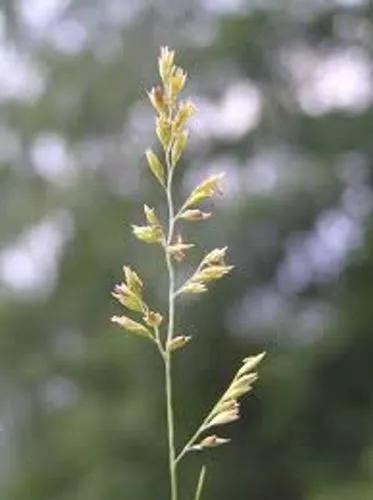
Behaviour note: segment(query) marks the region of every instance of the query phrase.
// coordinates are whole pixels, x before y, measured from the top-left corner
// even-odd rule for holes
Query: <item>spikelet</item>
[[[169,85],[169,80],[173,71],[173,65],[175,53],[166,46],[161,48],[161,52],[160,56],[158,60],[159,72],[164,85]]]
[[[201,263],[201,266],[217,265],[225,265],[225,258],[228,248],[227,246],[226,246],[222,248],[218,248],[214,249],[207,254],[203,259]]]
[[[176,69],[175,67],[170,78],[169,86],[172,97],[176,97],[183,89],[185,85],[187,77],[187,74],[182,68],[178,67]]]
[[[263,352],[255,356],[250,356],[246,358],[244,358],[243,363],[243,365],[237,373],[237,377],[240,377],[250,372],[258,366],[265,356],[267,354]]]
[[[160,227],[161,225],[159,219],[156,214],[154,208],[150,208],[148,205],[144,204],[144,212],[146,220],[151,226]]]
[[[176,136],[173,143],[171,151],[171,162],[172,166],[175,166],[179,160],[186,147],[189,135],[187,131],[184,130],[179,133]]]
[[[163,321],[163,316],[158,312],[152,311],[148,309],[147,309],[143,317],[144,322],[149,326],[153,328],[158,328],[161,324]]]
[[[194,449],[199,450],[201,450],[209,448],[215,448],[222,445],[226,444],[230,442],[230,439],[220,437],[215,434],[207,436],[200,442],[200,443],[194,446]]]
[[[180,262],[181,261],[185,259],[186,255],[186,251],[194,247],[194,244],[190,243],[185,243],[183,240],[181,235],[179,234],[177,238],[175,243],[172,244],[167,246],[167,252],[176,260]]]
[[[225,276],[232,270],[234,266],[227,265],[225,261],[225,256],[227,251],[227,247],[219,249],[219,248],[213,250],[206,255],[201,262],[196,271],[181,288],[178,293],[201,293],[207,290],[207,283],[217,280]]]
[[[235,410],[230,410],[219,412],[216,416],[212,418],[208,425],[207,424],[206,428],[215,426],[222,425],[233,422],[239,419],[239,411],[234,409]]]
[[[140,240],[144,242],[149,244],[158,243],[162,243],[164,239],[164,236],[161,228],[154,226],[144,226],[132,225],[132,229],[135,236]]]
[[[180,214],[179,218],[180,218],[187,221],[201,221],[209,219],[212,215],[212,213],[210,212],[204,212],[198,209],[187,209]]]
[[[138,322],[131,319],[126,316],[112,316],[111,321],[119,325],[125,330],[130,333],[148,338],[153,338],[150,332],[145,326]]]
[[[115,285],[112,295],[115,298],[124,306],[132,311],[141,312],[145,310],[146,306],[142,299],[142,290],[143,284],[137,273],[127,266],[123,266],[123,271],[125,279],[125,283],[123,282],[119,284]]]
[[[164,150],[167,150],[172,138],[171,131],[172,133],[172,125],[167,117],[163,116],[160,116],[156,118],[156,134],[163,147]]]
[[[204,283],[211,281],[217,280],[221,278],[227,274],[232,270],[234,266],[218,265],[214,265],[206,267],[195,275],[194,281]]]
[[[146,243],[151,244],[157,243],[164,244],[165,238],[161,224],[158,218],[155,213],[155,209],[148,207],[145,203],[144,208],[144,212],[146,220],[148,223],[148,225],[140,226],[136,225],[132,225],[132,229],[135,236],[140,240]]]
[[[190,281],[188,282],[182,286],[179,293],[198,294],[204,293],[208,290],[206,286],[206,285],[196,282]]]
[[[158,114],[163,115],[166,111],[167,109],[167,105],[165,96],[163,88],[161,86],[157,86],[152,88],[150,92],[147,92],[150,101],[154,108],[157,112]]]
[[[158,157],[151,149],[148,149],[145,154],[147,159],[148,164],[151,171],[156,178],[163,187],[165,187],[166,180],[165,173],[165,169]]]
[[[141,296],[143,285],[143,283],[137,273],[128,266],[123,266],[123,271],[127,285],[131,291],[132,291],[138,295]]]
[[[172,352],[182,348],[191,341],[191,336],[176,336],[168,342],[167,343],[166,347],[167,351]]]
[[[194,206],[209,198],[213,197],[217,194],[222,192],[220,183],[222,178],[224,177],[224,172],[219,174],[210,176],[197,186],[192,192],[184,204],[184,208],[189,208]]]
[[[173,127],[173,131],[176,132],[180,131],[185,125],[189,118],[190,118],[195,114],[197,110],[195,106],[189,99],[188,101],[182,101],[179,105],[175,118],[172,125]]]
[[[114,290],[111,295],[118,300],[121,304],[131,310],[139,312],[143,311],[144,307],[143,300],[142,302],[141,297],[128,288],[130,287],[123,283],[115,285]]]

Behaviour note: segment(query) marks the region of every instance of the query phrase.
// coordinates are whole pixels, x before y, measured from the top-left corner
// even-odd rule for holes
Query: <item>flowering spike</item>
[[[151,339],[158,349],[165,367],[165,388],[167,404],[167,421],[169,440],[170,487],[172,499],[177,496],[177,465],[188,451],[212,448],[228,443],[229,439],[213,434],[202,437],[207,429],[233,422],[239,418],[239,399],[250,391],[258,376],[256,368],[264,357],[264,353],[246,358],[227,388],[200,426],[180,452],[175,457],[175,444],[172,430],[174,423],[173,419],[171,355],[175,350],[180,350],[188,344],[191,338],[183,335],[175,335],[174,329],[175,317],[175,298],[181,294],[200,294],[206,292],[208,284],[223,277],[234,268],[226,263],[227,247],[214,249],[204,256],[194,273],[180,288],[176,290],[174,260],[182,261],[193,244],[184,242],[181,236],[177,236],[177,225],[180,220],[189,221],[202,221],[211,217],[211,213],[200,210],[197,205],[221,192],[220,182],[224,174],[211,175],[201,182],[191,193],[178,211],[173,203],[173,177],[174,171],[184,152],[188,141],[187,123],[197,110],[190,100],[179,100],[179,95],[185,87],[188,73],[174,64],[175,52],[166,46],[161,48],[158,64],[161,81],[159,85],[155,85],[148,93],[149,100],[155,111],[155,132],[162,146],[162,157],[148,149],[145,154],[148,165],[153,175],[165,190],[168,208],[167,232],[163,228],[154,208],[144,204],[145,225],[132,225],[133,234],[141,241],[151,244],[160,244],[165,255],[168,275],[168,323],[163,330],[163,314],[150,308],[143,298],[143,283],[137,273],[127,266],[123,267],[124,281],[115,286],[112,295],[124,306],[142,318],[137,321],[126,316],[113,316],[110,320],[130,333]],[[202,467],[194,500],[201,498],[206,468]]]

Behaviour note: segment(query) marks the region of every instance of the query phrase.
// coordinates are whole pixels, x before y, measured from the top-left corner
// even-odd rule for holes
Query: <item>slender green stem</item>
[[[194,500],[200,500],[202,496],[202,493],[204,485],[206,473],[206,467],[204,466],[202,466],[199,476],[197,487]]]
[[[206,417],[196,431],[177,455],[175,461],[175,465],[177,465],[187,452],[191,451],[193,446],[200,435],[209,427],[209,423],[224,399],[226,395],[226,390],[212,408]],[[233,379],[230,385],[234,383],[238,378],[238,372]]]
[[[174,218],[175,218],[175,221],[179,219],[182,214],[187,207],[186,203],[184,203],[181,207],[176,214]]]
[[[166,194],[167,198],[169,223],[167,239],[165,250],[165,254],[169,280],[168,326],[166,348],[164,359],[165,373],[165,383],[167,414],[167,421],[169,456],[169,472],[170,478],[171,500],[177,500],[178,496],[177,475],[175,460],[176,453],[175,450],[175,441],[174,418],[173,407],[172,386],[171,353],[167,349],[167,344],[172,338],[174,334],[175,310],[175,300],[174,296],[175,290],[175,273],[171,256],[168,251],[167,247],[171,244],[174,236],[174,227],[175,223],[172,193],[172,187],[173,171],[170,159],[170,151],[169,147],[165,154],[168,171],[168,178]]]
[[[170,478],[171,500],[177,500],[178,496],[177,477],[175,461],[174,427],[173,405],[172,396],[172,387],[171,364],[170,353],[167,351],[165,359],[165,371],[166,391],[167,413],[168,442],[169,448],[169,472]]]
[[[197,430],[188,441],[186,444],[177,456],[175,460],[175,465],[177,465],[187,452],[191,450],[191,448],[197,439],[204,430],[207,423],[210,418],[212,412],[210,412],[208,416]]]
[[[154,337],[152,337],[152,338],[156,345],[158,349],[163,360],[165,359],[165,352],[163,348],[160,336],[159,328],[157,326],[153,328],[154,332]]]

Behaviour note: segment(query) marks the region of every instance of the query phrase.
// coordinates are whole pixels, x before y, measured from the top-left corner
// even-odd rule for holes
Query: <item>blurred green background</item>
[[[206,173],[226,171],[225,196],[207,205],[216,213],[211,221],[184,228],[198,243],[193,259],[209,249],[229,243],[235,272],[199,299],[180,303],[177,330],[194,338],[174,365],[179,445],[221,391],[243,356],[265,349],[269,351],[254,393],[243,405],[243,419],[225,431],[233,444],[207,454],[208,478],[204,500],[368,500],[373,498],[373,335],[373,233],[372,229],[373,109],[373,4],[366,0],[172,0],[0,0],[0,498],[6,500],[162,500],[168,496],[162,367],[153,346],[121,333],[108,319],[120,310],[109,295],[124,262],[135,267],[147,282],[147,297],[163,308],[165,275],[158,252],[133,240],[129,223],[142,223],[142,202],[161,208],[160,190],[147,171],[143,155],[145,148],[155,144],[153,115],[144,92],[156,82],[156,60],[160,44],[176,48],[179,62],[191,75],[186,93],[198,104],[199,114],[193,119],[190,146],[176,177],[179,202]],[[183,499],[187,499],[198,472],[201,456],[188,456],[182,479]]]

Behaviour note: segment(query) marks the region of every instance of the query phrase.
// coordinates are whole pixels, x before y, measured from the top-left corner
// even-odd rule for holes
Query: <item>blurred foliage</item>
[[[201,120],[197,120],[186,163],[178,173],[179,200],[205,166],[227,170],[227,197],[213,207],[217,216],[205,225],[192,228],[206,250],[229,242],[236,273],[199,301],[181,303],[178,322],[194,340],[176,364],[176,402],[180,441],[194,429],[207,405],[220,393],[242,356],[266,348],[269,353],[254,395],[244,404],[242,420],[231,431],[232,445],[207,455],[208,476],[205,499],[298,500],[367,500],[373,496],[372,300],[373,292],[373,239],[369,205],[372,199],[372,147],[373,109],[370,102],[355,107],[352,100],[322,107],[303,100],[298,87],[308,83],[318,59],[342,52],[372,59],[373,5],[367,1],[300,2],[198,1],[118,1],[78,0],[74,2],[1,1],[1,63],[6,69],[0,89],[2,112],[0,120],[0,237],[0,374],[0,460],[1,498],[8,500],[102,500],[166,498],[167,477],[161,368],[157,355],[147,344],[120,334],[107,320],[116,310],[109,293],[124,262],[132,265],[154,285],[147,291],[152,302],[162,305],[164,278],[161,259],[155,259],[130,236],[129,224],[140,220],[143,200],[159,205],[160,192],[147,173],[142,151],[154,141],[145,90],[152,84],[158,47],[166,43],[177,49],[183,66],[191,71],[189,91],[201,99]],[[260,116],[255,124],[225,134],[212,129],[215,114],[203,119],[206,103],[223,106],[225,91],[237,83],[248,82],[260,92]],[[26,258],[33,248],[26,235],[44,220],[57,221],[64,239],[57,254],[46,237],[32,264]],[[27,73],[25,88],[16,77],[22,70],[6,58],[13,50],[41,73],[42,90]],[[189,457],[183,482],[186,491],[197,478],[201,457]],[[335,260],[335,253],[341,249],[345,224],[360,238]],[[341,223],[326,225],[328,246],[309,239],[334,215]],[[297,259],[293,277],[289,252],[305,242],[312,246]],[[335,94],[346,75],[336,65]],[[20,92],[13,96],[6,92],[4,80]],[[237,108],[222,121],[241,119]],[[49,13],[47,4],[55,7],[55,16]],[[9,268],[18,281],[9,280]]]

